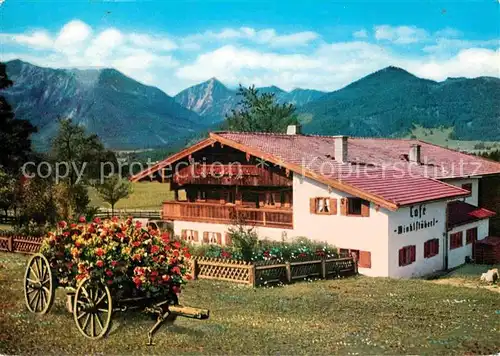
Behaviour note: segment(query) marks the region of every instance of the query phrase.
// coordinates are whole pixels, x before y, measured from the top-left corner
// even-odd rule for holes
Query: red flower
[[[158,272],[156,270],[152,270],[154,271],[151,271],[150,275],[153,277],[157,277],[158,276]]]
[[[64,229],[65,228],[67,227],[67,222],[65,221],[60,221],[58,224],[59,227]]]
[[[188,252],[184,252],[184,257],[188,259],[192,258],[191,257],[191,254]]]
[[[136,229],[140,229],[142,226],[142,222],[138,221],[136,221],[135,227]]]
[[[160,249],[157,245],[153,245],[152,247],[151,245],[151,250],[149,251],[153,254],[154,254],[158,253]]]
[[[113,280],[107,280],[107,284],[109,285],[113,284]]]
[[[75,241],[75,246],[77,247],[81,247],[81,243],[79,241]]]
[[[101,219],[98,217],[97,217],[93,219],[94,223],[99,224],[101,223]]]
[[[174,285],[173,287],[172,285],[172,290],[175,294],[179,294],[180,292],[180,286]]]
[[[113,272],[111,270],[107,269],[106,272],[105,272],[108,277],[109,277],[113,276]]]
[[[179,255],[180,255],[178,250],[174,250],[173,253],[173,254],[175,257],[179,257]]]
[[[119,217],[114,216],[115,217],[112,217],[111,221],[116,223],[116,221],[117,223],[119,219],[117,218]]]
[[[85,223],[86,222],[86,218],[84,216],[80,216],[79,221],[81,223]]]
[[[139,288],[141,286],[142,282],[141,278],[137,276],[133,278],[133,282],[134,282],[137,288]]]
[[[104,250],[101,248],[96,248],[95,253],[97,256],[102,257],[100,256],[104,255]]]
[[[181,245],[179,241],[175,241],[174,243],[174,247],[177,249],[178,249],[182,246]]]
[[[99,259],[96,263],[96,265],[97,267],[102,268],[104,265],[104,261],[100,260]]]
[[[181,273],[181,272],[178,266],[174,266],[171,271],[172,271],[172,273],[180,275]]]
[[[163,233],[161,237],[164,243],[168,243],[170,239],[170,234],[168,233]]]
[[[166,274],[162,276],[162,280],[166,282],[166,281],[170,280],[170,276]]]
[[[69,226],[73,229],[77,227],[77,224],[73,223]]]
[[[133,243],[132,241],[132,246],[135,247],[139,247],[141,244],[141,242],[139,241],[134,241]]]
[[[222,251],[221,253],[221,257],[224,258],[231,258],[231,253],[230,253],[226,251]]]
[[[111,264],[113,267],[117,267],[115,266],[119,263],[118,262],[113,260],[112,262],[111,260]]]
[[[133,255],[132,258],[134,260],[140,261],[142,257],[141,254],[140,254],[137,253]]]

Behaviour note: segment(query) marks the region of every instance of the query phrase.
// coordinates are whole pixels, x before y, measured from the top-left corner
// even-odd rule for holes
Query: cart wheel
[[[89,279],[85,279],[77,288],[74,299],[73,312],[74,319],[79,330],[85,337],[92,339],[98,339],[106,336],[109,331],[111,326],[112,308],[112,300],[109,288],[100,282],[94,282]]]
[[[30,312],[40,314],[44,314],[49,311],[53,304],[55,296],[55,285],[50,265],[46,257],[41,254],[35,254],[29,259],[24,278],[24,292],[26,305]]]

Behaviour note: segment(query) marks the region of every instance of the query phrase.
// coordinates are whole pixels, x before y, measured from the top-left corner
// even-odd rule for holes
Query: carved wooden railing
[[[225,224],[230,223],[238,214],[250,225],[291,229],[293,228],[293,213],[292,209],[249,208],[235,205],[227,205],[208,203],[177,202],[172,201],[163,202],[162,218],[168,220],[178,220],[199,222],[220,223]]]

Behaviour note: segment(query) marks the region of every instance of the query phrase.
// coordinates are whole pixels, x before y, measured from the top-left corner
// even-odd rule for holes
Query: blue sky
[[[499,40],[500,36],[500,0],[468,1],[259,1],[97,1],[27,1],[5,0],[0,7],[0,57],[3,61],[18,58],[43,66],[58,67],[113,67],[142,82],[157,86],[170,94],[214,76],[230,86],[239,84],[276,85],[288,90],[298,87],[335,90],[371,72],[389,65],[400,66],[419,76],[436,80],[459,76],[473,77],[483,75],[500,76]]]

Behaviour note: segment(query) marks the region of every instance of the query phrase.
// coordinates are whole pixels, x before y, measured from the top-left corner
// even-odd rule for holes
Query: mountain
[[[13,86],[1,92],[12,106],[17,117],[31,121],[40,131],[33,137],[35,146],[40,149],[47,149],[51,138],[57,132],[57,118],[72,118],[74,122],[86,127],[89,132],[96,133],[107,147],[118,149],[128,149],[145,148],[170,145],[191,136],[202,129],[202,120],[197,114],[178,104],[174,99],[155,87],[144,85],[113,69],[91,69],[87,70],[42,68],[19,60],[6,62],[8,76],[14,82]]]
[[[184,107],[210,119],[215,122],[219,122],[223,120],[226,114],[236,107],[239,99],[238,99],[235,91],[229,89],[223,84],[215,78],[211,78],[210,80],[188,88],[175,95],[175,100]]]
[[[407,134],[416,124],[427,128],[446,127],[454,127],[454,138],[464,140],[500,140],[500,78],[482,77],[472,79],[454,78],[439,82],[419,78],[399,68],[388,67],[369,75],[341,89],[323,96],[299,108],[299,117],[306,133],[341,134],[357,136],[397,137]]]
[[[231,112],[231,110],[237,108],[240,99],[237,95],[237,91],[228,88],[222,83],[215,78],[212,78],[207,81],[190,87],[180,92],[175,96],[175,100],[181,105],[188,109],[193,111],[206,118],[209,123],[216,123],[224,120],[225,116]],[[320,91],[307,89],[295,89],[289,93],[276,86],[258,88],[260,93],[271,93],[275,94],[276,100],[281,103],[291,103],[297,106],[300,106],[316,99],[326,94]]]

